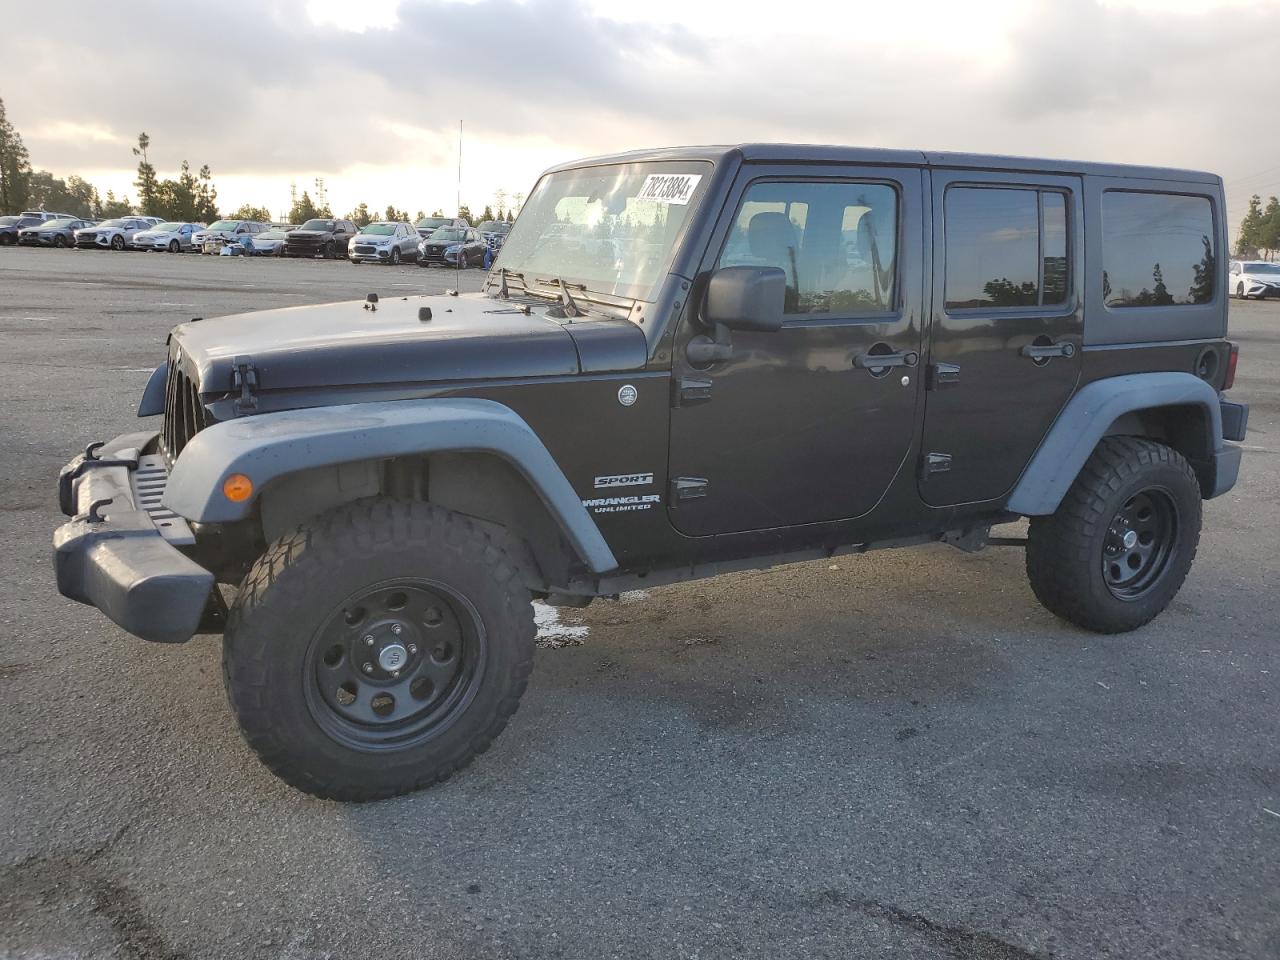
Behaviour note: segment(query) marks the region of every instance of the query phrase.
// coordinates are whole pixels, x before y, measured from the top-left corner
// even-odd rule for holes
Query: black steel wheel
[[[346,505],[313,519],[271,545],[243,582],[227,618],[223,662],[227,694],[246,741],[273,772],[294,786],[320,797],[358,801],[390,797],[442,781],[486,750],[515,712],[532,668],[534,631],[529,592],[520,566],[490,534],[465,517],[423,502],[373,498]]]
[[[1154,487],[1144,489],[1130,497],[1111,520],[1103,546],[1101,559],[1104,578],[1113,595],[1122,599],[1136,599],[1158,582],[1167,565],[1177,537],[1177,508],[1166,490]]]
[[[1197,550],[1202,514],[1201,490],[1194,471],[1180,453],[1154,440],[1136,437],[1107,437],[1098,445],[1054,514],[1030,519],[1026,557],[1027,572],[1035,595],[1049,611],[1083,628],[1105,633],[1129,631],[1147,623],[1165,609],[1185,580]]]
[[[483,676],[487,650],[487,638],[483,622],[471,602],[444,583],[420,579],[402,579],[375,584],[356,592],[335,609],[312,637],[304,669],[311,682],[307,685],[308,705],[316,722],[335,739],[357,749],[408,746],[435,735],[465,710]]]

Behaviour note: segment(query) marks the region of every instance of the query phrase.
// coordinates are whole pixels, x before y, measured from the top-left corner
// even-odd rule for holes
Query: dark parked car
[[[327,259],[346,256],[350,240],[358,232],[353,222],[341,219],[321,218],[306,221],[300,228],[290,230],[285,240],[285,255],[291,257],[310,257],[321,256]]]
[[[490,746],[515,711],[534,665],[533,597],[573,606],[630,589],[884,547],[937,542],[979,551],[994,525],[1029,517],[1024,547],[1031,588],[1045,608],[1088,631],[1133,631],[1167,608],[1193,565],[1205,501],[1234,487],[1249,408],[1228,398],[1239,354],[1227,336],[1226,217],[1220,177],[1172,169],[892,150],[759,144],[636,152],[555,167],[538,180],[481,293],[366,300],[274,310],[176,326],[138,409],[164,423],[91,446],[61,471],[58,498],[69,519],[55,534],[57,587],[144,639],[180,643],[199,631],[221,631],[228,699],[250,746],[284,780],[318,796],[365,801],[427,786],[448,777]],[[1003,591],[992,602],[1023,604],[1019,591]],[[235,592],[225,619],[219,582]]]
[[[510,231],[512,224],[502,221],[491,221],[483,221],[477,225],[476,229],[480,236],[494,253],[500,249]]]
[[[23,228],[19,232],[19,242],[24,245],[60,247],[74,247],[76,231],[93,225],[93,221],[66,218],[47,220],[42,223]]]
[[[420,237],[425,238],[437,229],[443,226],[460,227],[469,227],[468,221],[458,218],[436,217],[425,217],[416,222],[415,227]]]
[[[465,267],[484,265],[490,249],[474,228],[445,226],[438,228],[418,244],[418,264],[424,267],[435,264],[441,264]]]
[[[0,246],[7,245],[14,245],[18,243],[19,233],[22,229],[37,226],[44,222],[43,218],[27,215],[7,215],[0,217]]]

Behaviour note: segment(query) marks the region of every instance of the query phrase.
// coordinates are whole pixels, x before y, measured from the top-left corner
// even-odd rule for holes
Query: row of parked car
[[[0,245],[20,244],[33,246],[147,250],[240,256],[345,257],[353,263],[378,262],[392,264],[411,261],[421,265],[488,266],[505,239],[511,225],[501,221],[486,221],[474,228],[461,218],[429,217],[412,224],[407,221],[377,221],[358,228],[354,222],[343,218],[316,218],[299,225],[232,219],[219,220],[212,224],[164,221],[156,217],[134,216],[96,221],[45,211],[27,211],[19,215],[0,217]]]

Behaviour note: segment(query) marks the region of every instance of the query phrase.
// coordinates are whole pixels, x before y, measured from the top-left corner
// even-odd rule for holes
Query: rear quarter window
[[[1216,234],[1211,200],[1207,197],[1164,193],[1109,190],[1102,194],[1103,298],[1107,308],[1195,305],[1213,301],[1217,268]]]

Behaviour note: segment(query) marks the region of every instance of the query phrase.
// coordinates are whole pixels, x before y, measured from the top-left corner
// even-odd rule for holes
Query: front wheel
[[[125,241],[122,235],[116,235],[111,238],[110,245],[111,249],[115,251],[120,251],[124,249],[125,245]]]
[[[179,241],[175,240],[171,240],[168,245],[168,250],[171,254],[180,252],[180,245]]]
[[[301,790],[325,798],[360,801],[390,797],[443,781],[489,747],[516,709],[532,668],[534,632],[531,603],[518,567],[490,537],[466,517],[420,502],[372,498],[341,507],[308,523],[274,543],[249,572],[230,611],[224,645],[224,675],[230,702],[247,742],[274,773]]]
[[[1185,581],[1198,546],[1202,515],[1201,489],[1190,464],[1175,450],[1146,438],[1108,437],[1099,444],[1053,515],[1031,518],[1026,553],[1026,566],[1032,588],[1039,601],[1055,615],[1086,629],[1101,633],[1127,632],[1147,623],[1164,610]]]
[[[391,252],[390,263],[393,266],[398,266],[401,261],[401,256],[399,248],[393,248]]]
[[[1239,283],[1237,287],[1236,294],[1237,298],[1246,299],[1245,288],[1243,283]]]
[[[55,235],[54,239],[53,244],[56,248],[63,248],[67,245],[66,241],[64,237],[60,235]]]

